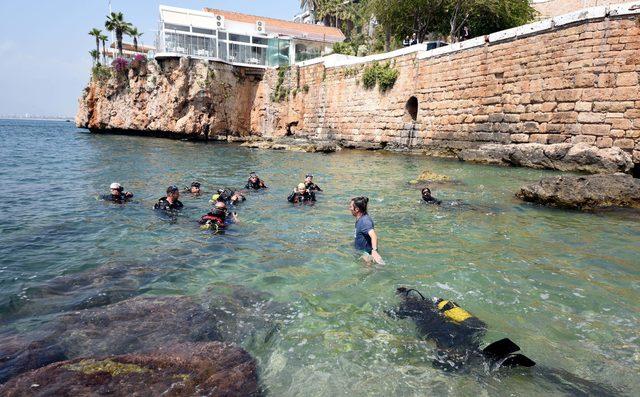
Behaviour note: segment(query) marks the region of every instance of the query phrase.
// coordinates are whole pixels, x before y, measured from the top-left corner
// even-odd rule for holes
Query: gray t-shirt
[[[360,251],[364,251],[370,254],[372,252],[372,248],[371,237],[369,236],[369,232],[374,229],[374,221],[366,214],[359,218],[356,222],[355,227],[355,248]]]

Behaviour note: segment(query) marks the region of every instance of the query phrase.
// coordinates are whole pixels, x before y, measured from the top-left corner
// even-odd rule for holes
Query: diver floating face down
[[[411,318],[422,336],[434,341],[438,349],[437,356],[434,362],[434,366],[446,370],[457,370],[473,361],[478,361],[487,364],[490,370],[496,370],[502,367],[512,367],[517,366],[530,367],[536,364],[524,355],[514,353],[520,350],[518,346],[507,338],[497,341],[482,349],[480,347],[487,328],[485,323],[452,301],[435,298],[427,299],[418,290],[401,287],[395,291],[400,300],[400,304],[397,309],[389,313],[398,318]]]

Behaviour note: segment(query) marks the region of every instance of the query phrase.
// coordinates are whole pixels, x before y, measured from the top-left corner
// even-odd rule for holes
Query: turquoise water
[[[263,382],[272,395],[510,395],[563,394],[560,388],[533,373],[520,372],[506,376],[472,373],[450,374],[431,367],[436,347],[420,339],[411,321],[390,319],[384,312],[395,305],[394,289],[401,285],[415,286],[425,294],[453,299],[490,325],[485,343],[508,336],[542,367],[563,369],[585,380],[613,386],[628,396],[640,394],[640,309],[640,223],[636,214],[623,212],[583,213],[546,209],[521,203],[512,195],[520,185],[554,173],[534,170],[492,167],[393,153],[344,151],[328,155],[256,150],[225,144],[208,144],[138,137],[90,134],[67,123],[0,120],[4,213],[0,221],[0,333],[15,332],[17,322],[35,327],[49,320],[37,298],[54,276],[79,274],[106,266],[152,265],[158,273],[141,287],[143,294],[200,294],[215,285],[239,285],[272,294],[275,300],[290,304],[295,313],[268,345],[247,341],[244,346],[259,360]],[[207,210],[207,198],[182,197],[186,209],[173,223],[149,210],[170,183],[185,186],[197,178],[209,192],[216,186],[240,187],[255,169],[271,188],[265,192],[251,193],[239,210],[240,222],[223,235],[212,236],[200,230],[194,221]],[[369,195],[371,212],[380,238],[380,250],[387,263],[382,269],[364,266],[351,249],[354,220],[347,208],[350,196]],[[457,208],[423,206],[418,191],[407,184],[424,169],[450,176],[456,183],[433,186],[434,196],[444,200],[462,199],[467,205]],[[293,207],[285,201],[288,193],[306,172],[314,172],[316,182],[325,190],[315,206]],[[124,206],[111,205],[95,199],[115,180],[136,194],[135,201]]]

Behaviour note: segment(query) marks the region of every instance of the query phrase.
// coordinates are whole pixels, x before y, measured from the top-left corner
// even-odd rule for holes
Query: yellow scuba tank
[[[454,302],[447,300],[442,300],[437,303],[438,310],[446,317],[453,321],[461,323],[470,318],[473,318],[474,316],[465,310],[460,307]]]

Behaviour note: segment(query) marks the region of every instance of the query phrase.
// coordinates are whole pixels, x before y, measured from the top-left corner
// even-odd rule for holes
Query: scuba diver
[[[614,388],[581,378],[565,370],[539,366],[532,360],[522,354],[518,354],[520,347],[507,338],[496,341],[481,349],[481,339],[485,335],[487,328],[485,323],[452,301],[436,298],[427,299],[418,290],[400,287],[395,290],[401,301],[399,307],[386,313],[395,318],[411,318],[422,336],[435,341],[438,350],[433,363],[434,367],[447,371],[463,371],[480,370],[486,373],[505,372],[509,368],[523,367],[530,368],[531,374],[552,385],[568,395],[576,396],[580,395],[615,396],[619,393]]]
[[[212,209],[208,213],[204,215],[200,218],[199,222],[202,226],[202,229],[207,229],[212,230],[216,232],[225,229],[229,224],[237,222],[237,215],[234,211],[228,216],[228,210],[225,203],[222,201],[217,201]]]
[[[248,178],[247,183],[245,186],[246,189],[252,189],[256,190],[263,189],[267,188],[267,187],[263,181],[259,178],[255,172],[251,172],[250,175],[249,180]]]
[[[237,205],[241,202],[245,202],[246,198],[243,194],[237,191],[232,190],[228,188],[218,189],[216,194],[214,194],[209,202],[212,204],[218,201],[221,201],[228,205]]]
[[[112,193],[100,195],[100,199],[107,201],[112,201],[118,204],[123,204],[128,201],[133,197],[133,193],[129,192],[125,192],[123,187],[117,182],[113,182],[109,187],[109,191],[110,189]]]
[[[521,349],[514,343],[506,338],[493,343],[483,349],[480,349],[481,338],[485,335],[487,328],[485,323],[462,308],[452,301],[437,298],[427,299],[417,290],[400,287],[395,291],[402,300],[398,309],[392,314],[399,318],[409,317],[413,319],[418,329],[424,337],[434,340],[438,349],[437,357],[434,362],[434,366],[446,370],[458,370],[471,361],[483,361],[488,363],[491,370],[496,370],[503,366],[508,367],[520,366],[527,367],[535,366],[535,362],[521,354],[513,354]]]
[[[307,189],[304,183],[300,183],[287,198],[288,201],[295,204],[300,203],[311,203],[316,201],[315,193]]]
[[[199,196],[202,194],[201,183],[196,181],[195,181],[191,183],[190,187],[185,187],[183,190],[184,193],[189,193],[194,196]]]
[[[179,210],[183,208],[183,204],[179,201],[180,191],[177,186],[173,185],[167,188],[165,197],[161,197],[158,201],[154,206],[154,209],[159,210],[170,211]]]
[[[322,192],[322,190],[318,185],[313,182],[313,175],[311,174],[306,174],[304,183],[307,189],[311,192]]]
[[[442,201],[437,199],[431,195],[431,191],[428,187],[424,187],[421,192],[422,197],[423,201],[429,204],[439,205],[442,204]]]

